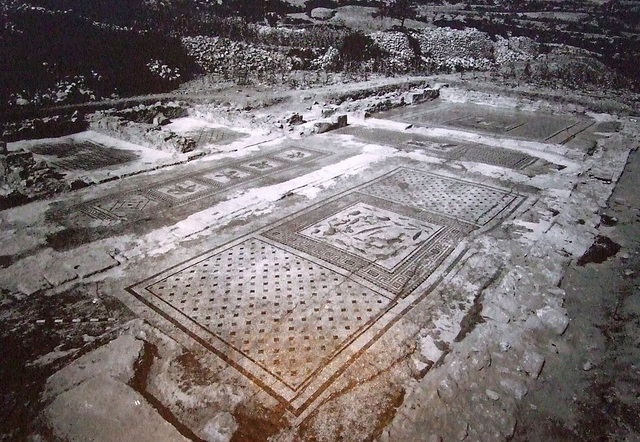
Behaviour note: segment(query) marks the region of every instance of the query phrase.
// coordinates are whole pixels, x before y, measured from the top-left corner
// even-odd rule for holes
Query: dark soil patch
[[[282,418],[284,411],[280,406],[272,411],[261,406],[257,405],[255,409],[250,409],[241,404],[235,410],[233,414],[239,427],[232,437],[231,442],[252,442],[267,441],[269,437],[279,432],[285,425]]]
[[[620,245],[616,243],[607,237],[600,235],[598,235],[590,248],[577,260],[577,265],[582,266],[588,263],[601,263],[605,261],[609,258],[617,254],[620,249]]]
[[[88,243],[101,237],[95,231],[99,229],[75,228],[69,228],[47,235],[47,245],[57,251],[63,251],[72,249],[86,243]]]
[[[13,262],[13,257],[9,255],[0,255],[0,268],[5,268],[10,266]]]
[[[97,298],[95,286],[82,285],[55,296],[34,296],[26,298],[14,299],[5,294],[3,303],[0,309],[0,407],[4,412],[0,424],[0,440],[26,440],[30,434],[47,434],[47,430],[37,418],[43,406],[40,402],[40,394],[48,377],[68,363],[73,358],[92,350],[114,338],[117,326],[133,318],[132,314],[113,298]],[[63,352],[67,350],[77,350],[48,362],[34,363],[41,357],[55,351]],[[85,319],[113,317],[113,321],[90,322]],[[76,318],[82,319],[82,323],[71,323]],[[63,323],[55,323],[54,319],[63,319]]]

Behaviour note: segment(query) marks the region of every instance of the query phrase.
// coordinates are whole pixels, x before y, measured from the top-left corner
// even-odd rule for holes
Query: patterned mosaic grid
[[[399,132],[383,129],[348,126],[339,130],[339,134],[352,135],[360,139],[378,144],[384,144],[398,148],[413,151],[417,150],[421,153],[432,157],[488,164],[500,167],[515,169],[523,169],[534,163],[538,158],[521,152],[487,145],[460,143],[403,132]]]
[[[469,130],[547,142],[561,143],[588,128],[593,123],[579,120],[567,115],[552,115],[537,113],[530,113],[513,110],[493,108],[489,106],[466,104],[440,104],[436,106],[419,106],[389,113],[389,118],[418,125],[422,125],[426,123],[437,124]]]
[[[306,209],[281,221],[186,262],[130,287],[128,291],[219,356],[299,415],[339,376],[343,369],[362,353],[410,305],[425,296],[446,273],[462,250],[456,246],[475,230],[504,218],[527,198],[509,191],[406,168],[399,168],[377,179]],[[449,192],[456,203],[448,205],[440,200],[440,196]],[[385,191],[384,198],[374,195]]]
[[[486,225],[512,204],[523,197],[516,192],[507,191],[500,189],[411,169],[404,168],[366,187],[360,191],[372,196],[397,202],[407,206],[452,217],[464,222],[479,226]]]
[[[78,207],[80,211],[92,218],[110,221],[126,219],[131,220],[142,217],[150,209],[157,210],[189,202],[212,195],[240,184],[245,183],[264,176],[293,168],[300,164],[327,155],[323,152],[309,149],[295,148],[287,148],[270,154],[243,160],[227,167],[215,167],[193,174],[158,183],[148,187],[134,191],[110,196],[89,202]]]
[[[229,144],[247,135],[245,134],[221,127],[217,128],[204,128],[194,131],[188,135],[195,140],[197,146],[200,147],[212,144],[219,145]]]
[[[330,359],[345,348],[362,327],[370,324],[390,303],[389,299],[326,268],[257,239],[251,238],[221,252],[207,257],[196,263],[146,287],[148,291],[200,324],[208,331],[273,375],[292,390],[297,390]]]
[[[416,147],[421,149],[426,154],[440,158],[465,161],[474,162],[515,169],[524,169],[535,162],[537,158],[524,153],[496,147],[483,145],[464,145],[448,143],[426,142],[415,140],[411,140],[405,144],[411,147]]]
[[[514,115],[498,114],[492,114],[488,116],[467,116],[462,118],[458,118],[448,121],[449,124],[464,128],[477,129],[490,132],[503,134],[512,130],[525,124],[521,119]]]
[[[139,157],[135,152],[106,146],[90,141],[86,141],[76,142],[72,140],[64,143],[45,143],[39,144],[30,148],[31,152],[42,155],[55,156],[57,159],[51,162],[56,166],[65,170],[94,170],[110,166],[124,164],[135,160]]]

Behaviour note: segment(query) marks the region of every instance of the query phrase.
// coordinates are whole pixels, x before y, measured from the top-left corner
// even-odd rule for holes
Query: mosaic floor
[[[246,134],[223,128],[202,128],[204,129],[196,130],[189,134],[190,137],[195,140],[198,147],[201,147],[212,144],[217,145],[222,145],[229,144],[241,138],[246,136]]]
[[[134,220],[142,217],[150,212],[188,203],[204,197],[210,196],[271,174],[293,169],[302,164],[326,155],[325,152],[304,148],[285,148],[274,152],[246,159],[224,166],[216,166],[204,169],[192,174],[185,175],[156,183],[130,192],[114,194],[82,204],[72,210],[78,210],[91,218],[109,221]]]
[[[476,132],[482,132],[516,138],[520,138],[551,143],[564,144],[577,135],[592,126],[594,122],[588,119],[583,120],[565,115],[550,115],[497,109],[490,106],[447,104],[438,103],[428,106],[411,107],[393,111],[380,113],[378,117],[396,120],[421,126],[440,125]]]
[[[525,202],[527,195],[517,191],[484,185],[405,167],[401,167],[245,236],[161,272],[128,288],[128,292],[149,307],[146,314],[149,318],[164,318],[169,329],[178,328],[196,342],[215,354],[285,406],[293,414],[300,415],[315,404],[318,399],[397,319],[411,310],[411,306],[429,294],[466,251],[464,239],[497,225]],[[292,153],[287,151],[265,161],[276,162]],[[200,191],[194,179],[194,192]]]
[[[71,140],[63,143],[44,143],[31,147],[30,151],[37,154],[55,157],[52,164],[64,170],[95,170],[110,166],[119,165],[127,163],[135,160],[139,157],[135,152],[106,146],[90,141],[75,142]]]
[[[339,131],[342,135],[351,135],[369,142],[378,143],[382,142],[403,150],[418,151],[426,155],[442,159],[466,161],[487,164],[514,169],[523,169],[534,163],[538,159],[525,153],[487,145],[464,143],[425,137],[409,133],[402,133],[381,129],[374,129],[354,126],[350,126]]]

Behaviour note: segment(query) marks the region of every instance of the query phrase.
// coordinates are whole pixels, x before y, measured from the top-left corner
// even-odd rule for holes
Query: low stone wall
[[[196,148],[196,143],[193,139],[179,135],[173,132],[154,125],[141,123],[133,123],[116,116],[106,116],[100,113],[98,113],[92,117],[90,124],[90,129],[95,131],[101,133],[136,144],[159,150],[180,153],[184,153],[192,151]]]

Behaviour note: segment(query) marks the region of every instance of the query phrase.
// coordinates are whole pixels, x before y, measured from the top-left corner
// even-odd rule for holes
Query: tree
[[[383,14],[390,17],[401,20],[401,28],[404,28],[405,20],[408,19],[415,18],[417,13],[415,7],[411,2],[411,0],[390,0],[384,7]]]

